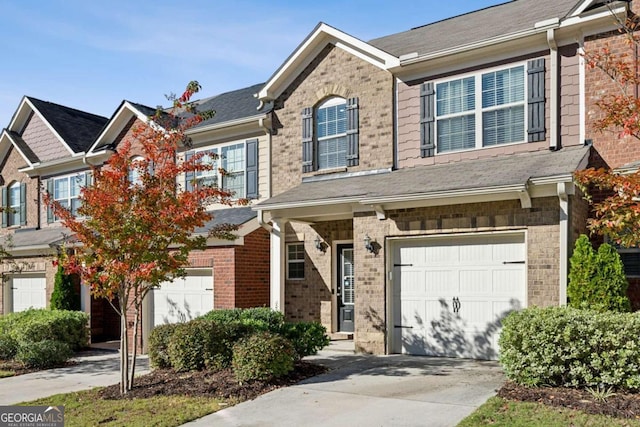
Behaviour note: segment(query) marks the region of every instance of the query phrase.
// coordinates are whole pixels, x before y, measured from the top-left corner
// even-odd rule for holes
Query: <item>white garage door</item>
[[[394,246],[393,291],[393,351],[399,353],[482,359],[496,359],[498,355],[498,338],[502,319],[511,311],[525,307],[526,298],[526,255],[523,234],[509,234],[398,241]]]
[[[26,310],[30,308],[46,308],[46,281],[45,277],[36,277],[13,277],[11,281],[13,308],[13,312],[18,312]]]
[[[153,326],[161,324],[181,322],[187,321],[213,310],[213,278],[211,270],[189,270],[185,278],[177,279],[172,282],[164,282],[160,288],[153,289]]]

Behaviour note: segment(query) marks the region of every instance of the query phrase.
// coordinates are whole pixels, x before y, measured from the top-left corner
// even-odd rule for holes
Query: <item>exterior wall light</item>
[[[365,248],[368,252],[373,253],[375,252],[375,248],[369,235],[367,234],[365,234],[364,241]]]

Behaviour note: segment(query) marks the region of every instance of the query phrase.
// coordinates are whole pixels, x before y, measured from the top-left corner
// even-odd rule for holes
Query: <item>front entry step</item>
[[[347,340],[353,340],[354,334],[352,333],[335,332],[335,333],[328,333],[330,340],[334,341]]]

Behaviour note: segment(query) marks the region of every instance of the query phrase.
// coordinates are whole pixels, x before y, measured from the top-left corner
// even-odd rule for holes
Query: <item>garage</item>
[[[153,316],[153,323],[152,327],[161,324],[181,322],[187,321],[213,310],[213,275],[211,269],[204,269],[200,270],[187,270],[187,275],[183,278],[176,279],[172,282],[163,282],[160,287],[153,290],[153,304],[152,308]]]
[[[44,276],[16,276],[11,279],[11,284],[13,312],[17,312],[24,311],[30,308],[46,308],[46,280]]]
[[[393,319],[391,349],[395,353],[480,359],[497,359],[499,350],[497,343],[501,326],[501,320],[510,312],[526,306],[526,253],[524,233],[512,233],[397,240],[393,242],[391,319]]]

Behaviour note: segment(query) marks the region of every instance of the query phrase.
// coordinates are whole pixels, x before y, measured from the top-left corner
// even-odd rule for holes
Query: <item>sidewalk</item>
[[[0,405],[10,405],[58,394],[83,390],[95,387],[115,384],[120,381],[119,353],[115,351],[97,350],[92,350],[79,353],[71,359],[77,361],[77,365],[41,371],[23,375],[0,379]],[[136,366],[136,374],[142,374],[149,371],[148,356],[138,356]]]

